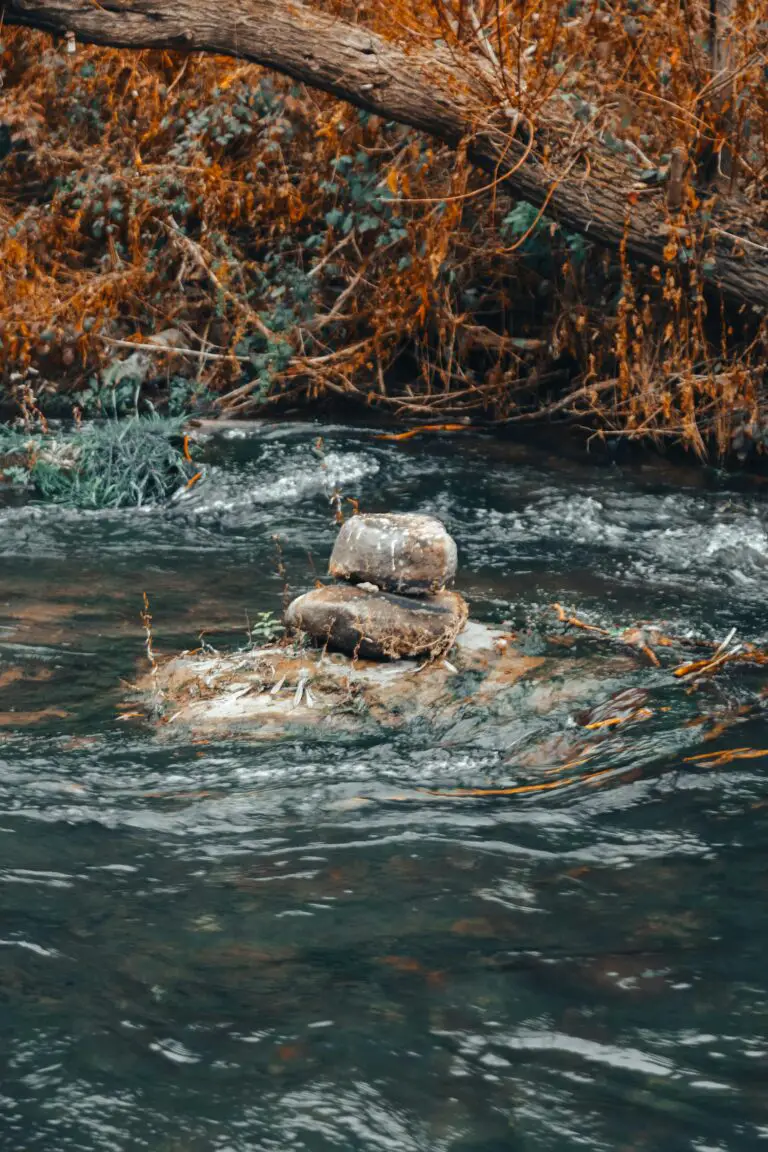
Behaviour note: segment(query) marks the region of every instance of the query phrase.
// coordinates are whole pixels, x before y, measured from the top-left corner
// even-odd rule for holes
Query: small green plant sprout
[[[249,623],[248,634],[252,645],[258,646],[274,640],[281,634],[283,626],[279,618],[270,612],[262,612],[257,614],[255,620]]]

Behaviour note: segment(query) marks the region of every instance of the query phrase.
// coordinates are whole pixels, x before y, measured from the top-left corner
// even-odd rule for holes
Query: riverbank
[[[717,230],[704,223],[701,237],[684,212],[659,263],[628,260],[624,244],[605,247],[569,228],[474,169],[466,157],[414,130],[315,94],[253,66],[198,54],[128,53],[77,45],[74,54],[42,33],[10,28],[2,50],[3,75],[0,180],[4,217],[0,245],[4,289],[0,318],[4,399],[24,413],[87,419],[153,408],[171,417],[196,413],[272,416],[273,412],[339,401],[355,416],[365,407],[398,421],[529,427],[554,422],[608,443],[675,446],[712,463],[761,453],[768,424],[765,333],[761,310],[727,298],[707,282]],[[662,203],[669,156],[663,147],[657,163],[634,172],[633,208]],[[690,209],[709,221],[706,186],[690,187]],[[740,79],[750,100],[751,59]],[[125,75],[134,77],[127,104],[123,89]],[[632,97],[648,80],[643,64]]]

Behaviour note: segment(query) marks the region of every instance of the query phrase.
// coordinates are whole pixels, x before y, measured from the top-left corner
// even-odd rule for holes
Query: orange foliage
[[[753,243],[768,245],[765,221],[768,130],[762,0],[736,0],[731,25],[712,29],[708,4],[623,0],[609,7],[587,0],[533,0],[523,5],[491,0],[370,0],[323,5],[408,47],[449,53],[472,91],[483,90],[487,123],[507,122],[551,169],[553,184],[579,162],[588,196],[593,142],[636,160],[637,183],[628,191],[627,208],[669,181],[675,151],[685,157],[678,207],[669,210],[678,227],[661,267],[632,268],[623,249],[614,255],[574,243],[541,213],[509,226],[514,203],[498,182],[472,172],[465,142],[455,153],[416,134],[230,59],[81,47],[73,57],[42,34],[11,29],[2,41],[0,115],[10,150],[0,164],[0,337],[6,378],[18,373],[21,402],[34,410],[41,394],[101,373],[124,341],[142,344],[164,328],[180,332],[185,350],[156,353],[159,376],[183,372],[216,394],[218,410],[243,413],[280,401],[342,394],[419,420],[576,418],[602,434],[678,440],[700,453],[727,451],[765,426],[765,322],[712,304],[701,284],[709,237],[699,224],[708,198],[732,196],[753,225]],[[573,132],[554,131],[557,115]]]

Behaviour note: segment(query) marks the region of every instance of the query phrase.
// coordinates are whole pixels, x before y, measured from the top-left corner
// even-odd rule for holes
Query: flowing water
[[[9,502],[0,511],[0,901],[1,1020],[0,1149],[15,1152],[374,1150],[426,1152],[742,1150],[768,1141],[768,757],[699,758],[722,749],[768,748],[767,724],[753,703],[768,673],[733,666],[696,691],[634,654],[600,686],[600,668],[618,642],[559,624],[551,603],[614,630],[640,619],[662,621],[669,634],[764,641],[768,516],[760,490],[705,483],[702,476],[581,466],[490,439],[386,443],[364,429],[268,425],[208,442],[209,479],[165,511],[80,514]],[[125,716],[126,686],[143,666],[142,593],[149,596],[155,649],[243,643],[247,616],[279,611],[283,594],[275,535],[292,590],[306,589],[323,570],[335,531],[331,496],[336,489],[368,510],[414,510],[439,514],[459,542],[462,589],[478,618],[515,628],[531,644],[552,642],[579,678],[588,657],[595,706],[622,687],[644,685],[649,718],[596,732],[593,769],[569,784],[557,772],[557,746],[574,736],[568,706],[505,716],[503,724],[434,734],[426,723],[375,738],[332,743],[318,732],[285,744],[159,740],[149,722]],[[547,780],[564,786],[496,796],[450,795],[451,789],[523,786]]]

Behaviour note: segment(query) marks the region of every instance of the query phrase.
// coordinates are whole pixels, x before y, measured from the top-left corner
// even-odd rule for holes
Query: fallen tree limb
[[[515,113],[500,106],[476,58],[466,66],[444,49],[408,51],[359,25],[352,25],[292,0],[7,0],[0,3],[4,23],[72,34],[83,41],[123,48],[162,48],[208,52],[246,59],[285,74],[385,118],[404,123],[453,145],[468,141],[468,154],[478,166],[506,179],[512,191],[545,211],[568,228],[613,248],[625,243],[629,256],[661,266],[673,251],[706,237],[702,275],[725,294],[763,311],[768,303],[768,246],[758,242],[766,237],[743,204],[739,209],[723,197],[708,222],[695,216],[670,218],[663,190],[637,187],[642,166],[629,148],[609,148],[597,133],[580,133],[564,96],[556,94],[537,113],[534,139],[518,136]]]

